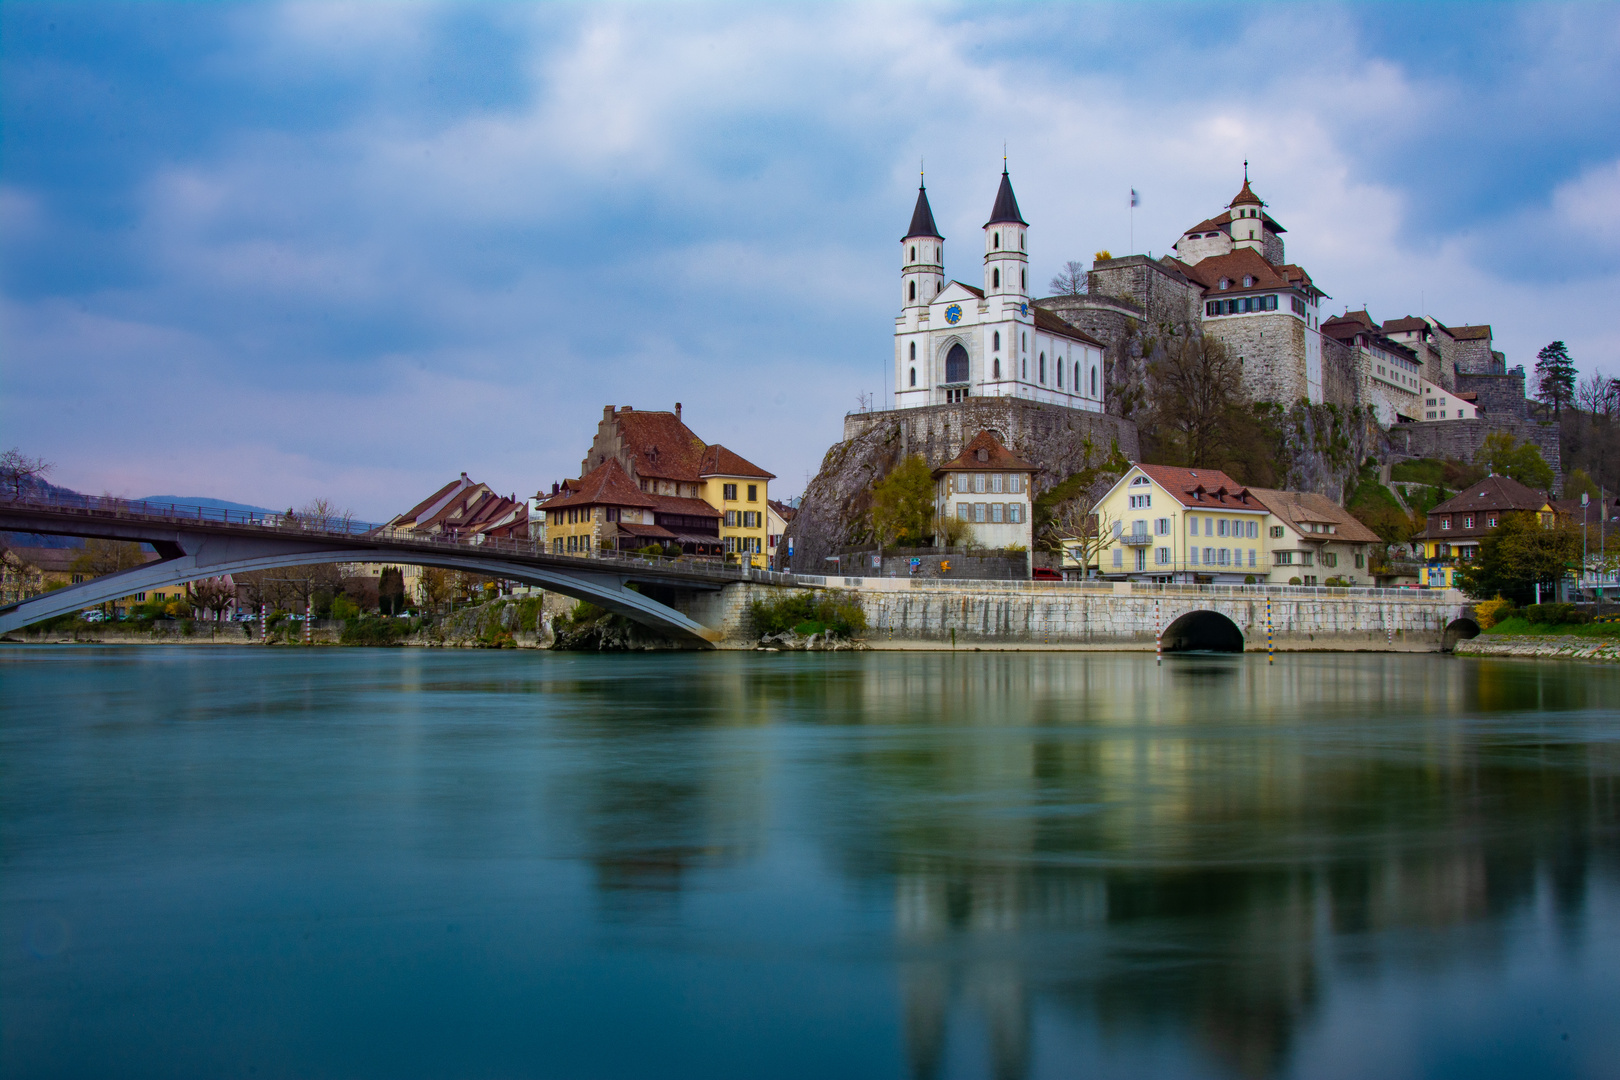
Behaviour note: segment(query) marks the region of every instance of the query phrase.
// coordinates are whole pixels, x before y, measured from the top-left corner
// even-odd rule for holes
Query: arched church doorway
[[[1160,635],[1164,651],[1198,651],[1243,652],[1244,640],[1241,630],[1230,618],[1212,611],[1194,611],[1177,618]]]
[[[954,343],[946,355],[946,383],[962,383],[969,381],[969,357],[966,349],[959,343]]]

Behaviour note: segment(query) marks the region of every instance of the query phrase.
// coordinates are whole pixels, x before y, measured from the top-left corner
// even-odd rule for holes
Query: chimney
[[[680,420],[682,416],[682,404],[679,402],[675,402],[675,413],[677,420]]]
[[[628,412],[633,411],[631,405],[619,406],[621,412]]]
[[[558,494],[560,489],[560,486],[558,482],[553,482],[552,487],[552,495],[554,496]]]
[[[463,470],[460,475],[463,482],[468,482],[468,474]]]
[[[612,419],[615,411],[614,407],[610,405],[604,406],[604,410],[603,414],[604,420]]]

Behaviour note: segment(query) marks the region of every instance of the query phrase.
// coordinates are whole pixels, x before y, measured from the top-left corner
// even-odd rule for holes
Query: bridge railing
[[[88,517],[170,525],[199,524],[222,525],[247,531],[326,536],[339,539],[440,546],[471,554],[533,558],[554,558],[618,570],[654,569],[773,584],[797,584],[796,575],[760,569],[706,556],[669,556],[601,550],[587,555],[548,552],[542,541],[486,534],[427,533],[358,520],[349,516],[267,512],[60,492],[0,494],[0,505],[33,508]]]

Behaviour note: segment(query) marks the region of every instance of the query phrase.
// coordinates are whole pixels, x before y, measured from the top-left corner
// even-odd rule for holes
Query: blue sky
[[[884,394],[898,294],[896,257],[924,156],[950,275],[977,282],[978,230],[993,199],[1004,141],[1031,238],[1032,280],[1046,281],[1062,262],[1129,247],[1128,189],[1141,191],[1134,246],[1157,253],[1236,192],[1244,159],[1299,261],[1341,308],[1368,305],[1378,319],[1428,312],[1448,323],[1490,322],[1512,365],[1561,337],[1583,370],[1620,371],[1620,5],[1014,5],[34,4],[6,2],[0,16],[0,440],[54,460],[57,482],[95,493],[204,495],[277,506],[328,495],[374,519],[401,509],[460,470],[519,495],[576,473],[605,403],[666,409],[679,399],[693,428],[779,474],[775,492],[796,494],[864,392]]]

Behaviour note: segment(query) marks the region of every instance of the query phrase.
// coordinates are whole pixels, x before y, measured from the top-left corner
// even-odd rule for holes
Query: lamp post
[[[1584,580],[1587,573],[1588,563],[1587,538],[1587,523],[1589,496],[1587,492],[1582,492],[1580,500],[1582,516],[1583,555],[1578,588],[1578,592],[1584,591]]]

